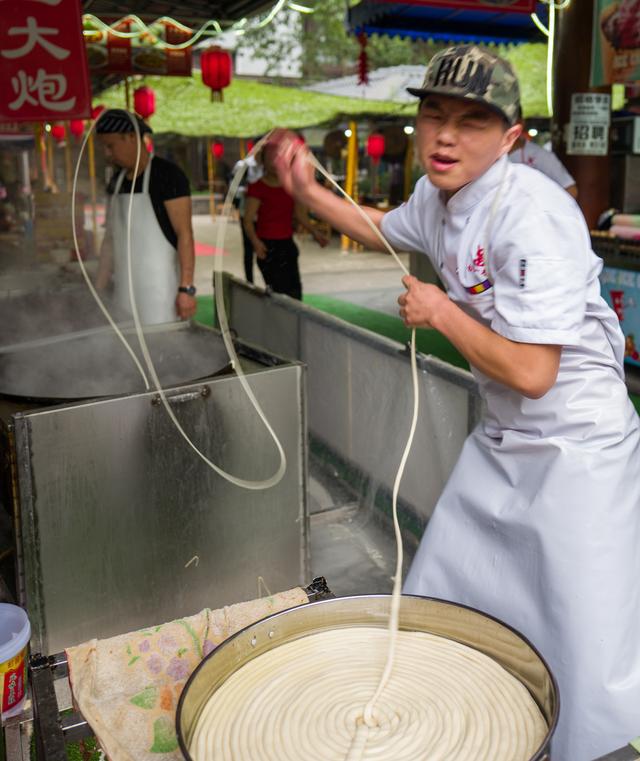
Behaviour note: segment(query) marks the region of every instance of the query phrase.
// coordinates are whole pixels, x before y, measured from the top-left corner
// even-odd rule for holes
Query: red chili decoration
[[[65,128],[63,124],[53,124],[50,131],[53,138],[57,143],[61,143],[65,138],[66,132]]]
[[[83,136],[84,132],[85,126],[84,120],[78,119],[76,120],[71,120],[69,123],[69,129],[71,133],[75,138],[79,140]]]
[[[248,140],[247,143],[247,153],[251,153],[251,152],[253,149],[254,145],[254,141],[252,140]]]
[[[224,143],[220,141],[216,141],[212,143],[211,149],[212,153],[217,160],[221,160],[224,155]]]
[[[212,90],[211,99],[221,101],[223,100],[223,89],[230,85],[232,78],[232,59],[228,52],[217,47],[213,47],[202,52],[200,62],[203,83]]]
[[[362,85],[366,85],[369,83],[368,70],[368,59],[366,51],[367,42],[367,34],[361,31],[358,36],[358,40],[361,48],[358,59],[358,84]]]
[[[155,112],[155,93],[153,89],[146,86],[138,87],[134,92],[134,111],[143,119],[149,119]]]
[[[377,164],[385,153],[385,137],[380,133],[373,133],[369,135],[367,142],[367,155],[371,158],[373,162]]]

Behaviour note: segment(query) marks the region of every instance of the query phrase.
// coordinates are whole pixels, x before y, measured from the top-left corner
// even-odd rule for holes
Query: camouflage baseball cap
[[[476,45],[461,45],[450,47],[437,53],[428,64],[422,88],[406,88],[409,93],[418,97],[434,94],[466,99],[481,103],[501,114],[511,126],[517,121],[520,105],[520,92],[517,77],[510,63],[487,49]]]

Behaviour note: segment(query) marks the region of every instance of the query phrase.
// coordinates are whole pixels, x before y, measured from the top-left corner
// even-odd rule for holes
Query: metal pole
[[[45,132],[44,125],[41,123],[35,125],[35,129],[36,147],[39,161],[38,164],[39,171],[42,187],[44,190],[48,185],[47,157],[46,152]]]
[[[209,204],[211,219],[215,218],[214,180],[214,165],[212,149],[212,142],[211,138],[207,138],[207,169],[209,193]]]
[[[90,186],[92,210],[92,221],[93,243],[94,253],[98,253],[98,239],[97,216],[97,201],[96,180],[95,157],[95,150],[94,133],[92,132],[89,137],[88,142],[89,175],[90,179]]]
[[[347,144],[347,164],[345,176],[345,192],[353,198],[357,187],[357,167],[358,149],[357,126],[355,121],[350,121],[349,124],[350,135]],[[341,249],[346,252],[350,247],[351,242],[347,235],[341,235]]]
[[[406,201],[410,195],[411,189],[412,172],[413,162],[413,137],[409,135],[407,138],[407,145],[404,164],[404,177],[403,200]]]
[[[71,135],[68,123],[65,123],[64,127],[65,133],[65,187],[67,192],[71,194],[72,184],[72,171],[71,148]]]
[[[58,192],[57,183],[56,185],[54,170],[54,163],[53,140],[50,134],[46,134],[46,140],[48,163],[49,184],[52,192]]]

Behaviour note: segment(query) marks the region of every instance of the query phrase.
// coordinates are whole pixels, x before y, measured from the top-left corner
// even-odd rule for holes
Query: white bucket
[[[25,666],[27,649],[30,638],[30,624],[26,613],[22,608],[10,604],[0,603],[0,685],[1,717],[3,721],[7,718],[17,714],[21,711],[25,695]]]

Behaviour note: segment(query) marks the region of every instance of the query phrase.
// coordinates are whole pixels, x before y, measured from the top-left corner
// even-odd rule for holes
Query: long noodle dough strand
[[[398,628],[403,550],[397,507],[399,487],[413,440],[419,413],[415,329],[411,332],[411,366],[414,397],[410,432],[394,482],[392,508],[397,554],[388,631],[364,628],[340,629],[309,636],[266,653],[237,671],[208,701],[197,725],[190,752],[197,761],[369,761],[527,761],[544,739],[548,728],[535,702],[522,685],[493,660],[466,646],[421,632],[400,632]],[[406,275],[406,268],[379,229],[311,155],[309,160],[361,214]],[[487,240],[505,184],[504,174],[487,220]]]

